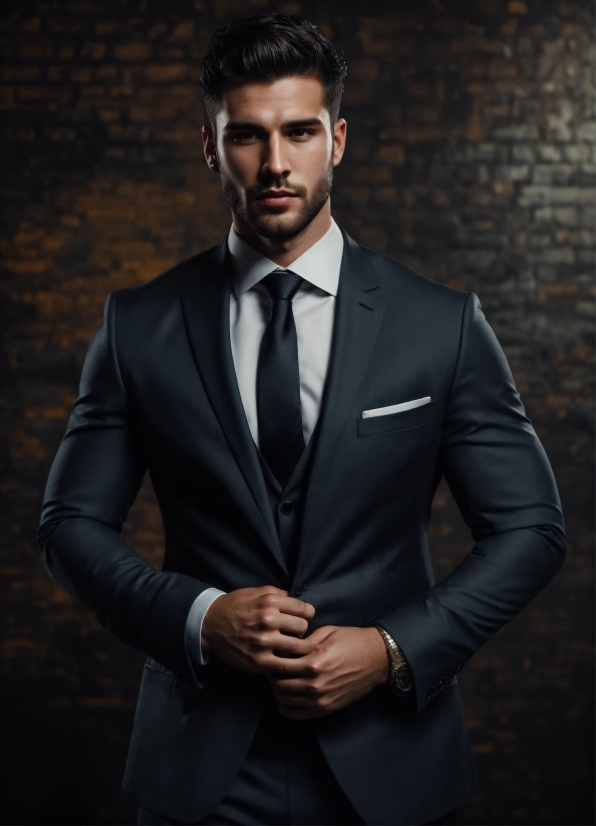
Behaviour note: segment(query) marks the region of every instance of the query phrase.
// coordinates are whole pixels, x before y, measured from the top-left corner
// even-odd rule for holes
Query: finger
[[[271,647],[271,655],[264,658],[261,662],[262,669],[267,672],[272,672],[291,677],[299,676],[312,677],[311,665],[312,660],[309,656],[317,645],[336,630],[336,626],[322,626],[304,639],[281,634],[277,635],[277,638],[272,638]],[[280,652],[283,656],[277,656],[276,652]]]
[[[285,590],[272,585],[267,585],[253,589],[256,591],[260,592],[260,594],[269,594],[267,593],[278,595],[282,597],[287,597],[289,592]]]
[[[302,677],[307,679],[312,677],[312,671],[308,655],[304,656],[276,656],[273,652],[271,655],[263,658],[261,664],[265,671],[284,677],[292,678],[297,677]]]
[[[271,644],[270,649],[273,655],[286,658],[303,658],[312,652],[313,645],[308,638],[304,638],[297,636],[280,633],[271,638]]]
[[[291,597],[285,597],[281,599],[280,598],[279,609],[281,613],[303,617],[309,620],[315,615],[315,609],[313,605],[297,598]]]
[[[278,613],[276,616],[276,621],[277,629],[282,633],[302,637],[307,633],[309,628],[308,621],[305,617],[299,617],[294,615],[290,615],[286,613]]]
[[[280,633],[276,637],[272,637],[271,648],[272,651],[281,651],[296,657],[303,657],[309,654],[315,646],[319,644],[331,634],[335,628],[334,626],[324,626],[316,630],[307,636],[297,635],[290,633],[286,633],[280,629]]]
[[[301,635],[295,635],[285,629],[281,623],[278,627],[280,634],[277,640],[283,650],[290,650],[293,648],[301,655],[306,655],[317,645],[327,638],[332,632],[333,627],[329,626],[322,627],[316,630],[305,637]],[[278,647],[277,643],[271,646],[274,649]]]
[[[298,677],[289,679],[285,677],[276,677],[272,674],[271,683],[275,692],[281,695],[291,696],[300,694],[305,697],[308,696],[314,696],[315,692],[311,681],[304,678]]]

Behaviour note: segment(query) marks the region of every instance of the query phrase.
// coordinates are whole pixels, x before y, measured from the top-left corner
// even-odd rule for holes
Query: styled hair
[[[333,45],[314,24],[296,15],[286,15],[269,12],[259,12],[250,17],[237,19],[227,26],[215,31],[209,50],[203,60],[200,79],[207,114],[214,127],[214,116],[222,101],[225,84],[239,84],[254,81],[273,81],[284,77],[316,75],[320,78],[324,87],[324,103],[329,112],[332,125],[337,120],[343,91],[343,81],[348,71],[342,52]]]

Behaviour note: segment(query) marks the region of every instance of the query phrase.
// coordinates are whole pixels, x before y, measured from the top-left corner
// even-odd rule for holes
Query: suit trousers
[[[197,823],[205,825],[232,824],[321,824],[364,824],[334,777],[315,737],[311,721],[294,721],[282,716],[273,705],[263,715],[246,758],[226,794],[213,811]],[[181,823],[140,808],[137,823],[147,826],[158,826]],[[450,815],[436,823],[455,823]]]

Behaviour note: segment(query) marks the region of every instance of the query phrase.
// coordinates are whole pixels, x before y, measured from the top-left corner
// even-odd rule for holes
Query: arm
[[[104,319],[89,346],[82,372],[79,397],[75,403],[65,434],[51,469],[45,493],[39,536],[42,557],[50,575],[84,606],[93,612],[100,623],[126,644],[146,653],[195,686],[204,686],[205,669],[191,664],[185,644],[185,629],[189,610],[197,597],[208,585],[182,573],[156,571],[122,539],[120,533],[128,512],[138,492],[146,467],[144,446],[119,369],[115,335],[116,293],[111,293],[106,303]]]
[[[413,675],[413,686],[401,695],[421,711],[488,638],[513,617],[549,582],[562,564],[565,551],[563,520],[557,491],[549,463],[521,403],[502,350],[481,311],[477,296],[470,294],[464,307],[459,354],[447,404],[439,459],[451,489],[477,544],[464,561],[447,579],[394,610],[368,618],[366,626],[382,626],[399,647]],[[307,637],[303,657],[287,660],[270,679],[283,714],[298,719],[320,716],[347,705],[387,681],[387,653],[377,628],[321,626]]]
[[[448,483],[476,543],[466,558],[444,581],[391,612],[371,618],[368,622],[381,624],[399,644],[414,675],[417,708],[421,711],[482,645],[547,585],[563,563],[565,551],[564,526],[558,493],[548,460],[522,405],[504,355],[481,310],[477,296],[469,294],[464,310],[459,356],[446,409],[440,459]]]

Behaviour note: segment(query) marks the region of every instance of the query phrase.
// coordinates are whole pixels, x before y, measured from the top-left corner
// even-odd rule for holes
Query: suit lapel
[[[359,388],[365,378],[384,310],[385,302],[377,292],[379,285],[378,279],[366,255],[356,243],[342,230],[344,246],[336,305],[334,329],[329,368],[318,425],[319,429],[308,486],[298,564],[305,561],[309,547],[317,547],[314,538],[309,535],[309,529],[325,486],[326,472],[334,457],[337,444],[346,425],[353,416],[353,405]]]
[[[264,540],[287,575],[288,570],[269,504],[264,480],[255,444],[248,426],[237,383],[230,341],[229,314],[231,283],[231,268],[225,240],[207,261],[200,273],[188,279],[183,289],[181,298],[187,334],[202,383],[231,450],[252,494],[257,512],[255,518]]]

